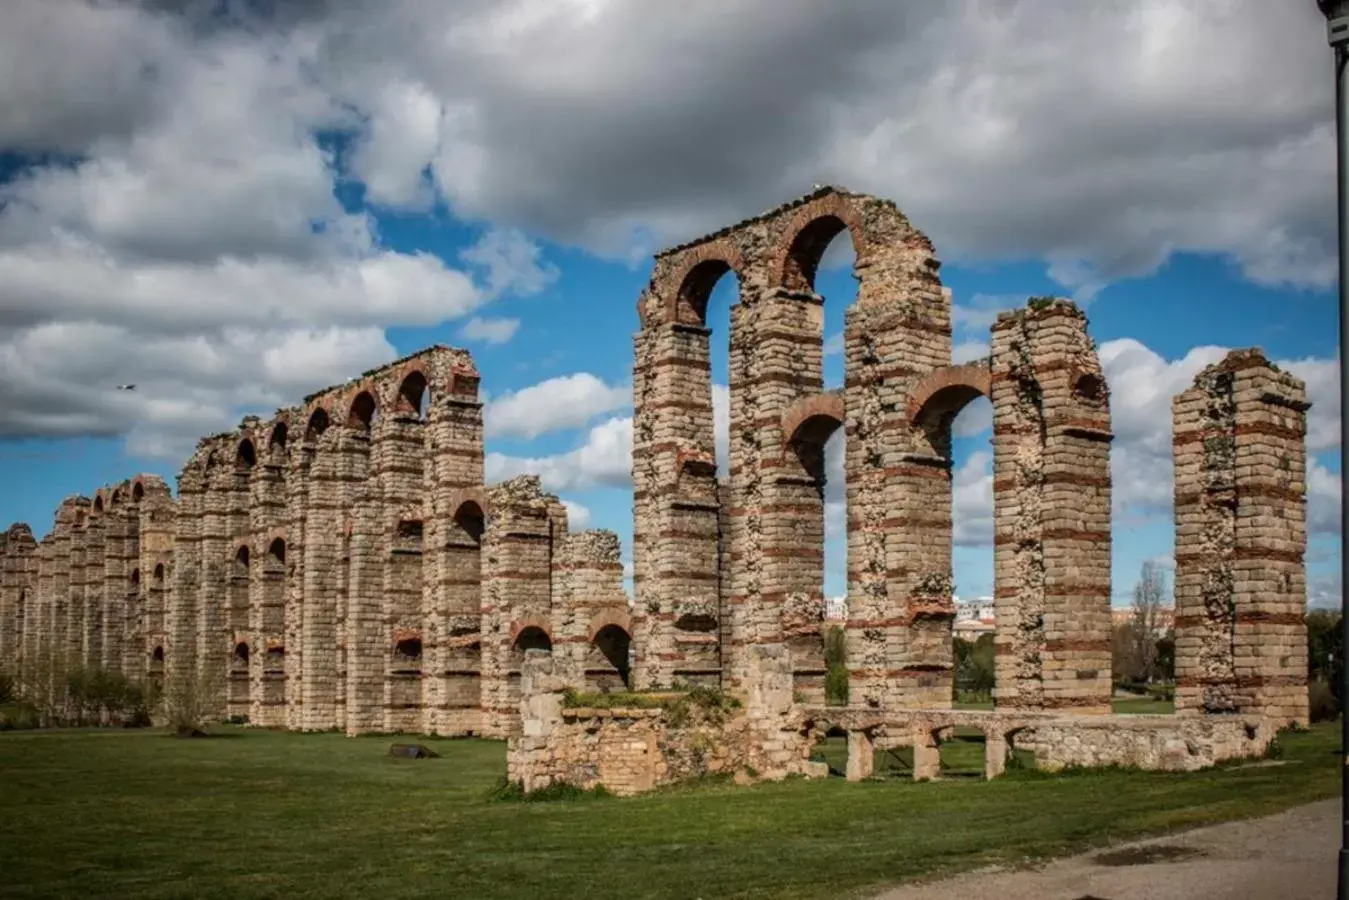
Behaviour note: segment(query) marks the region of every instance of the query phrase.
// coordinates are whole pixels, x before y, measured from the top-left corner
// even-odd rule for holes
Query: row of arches
[[[404,376],[394,397],[392,414],[398,418],[427,422],[432,393],[425,374],[420,368],[415,368]],[[375,426],[381,413],[381,406],[372,390],[362,390],[354,395],[347,405],[342,420],[347,427],[368,432]],[[305,422],[304,440],[311,443],[323,435],[333,423],[329,409],[321,405],[313,408]],[[244,436],[236,446],[235,463],[238,469],[251,469],[258,463],[258,451],[253,437]],[[277,421],[267,436],[267,449],[284,453],[288,447],[289,427],[285,421]]]

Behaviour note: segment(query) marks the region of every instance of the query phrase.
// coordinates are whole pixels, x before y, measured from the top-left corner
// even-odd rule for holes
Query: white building
[[[992,597],[979,597],[966,600],[955,597],[955,616],[953,624],[953,635],[968,640],[974,640],[981,634],[994,632],[995,625],[994,601]]]

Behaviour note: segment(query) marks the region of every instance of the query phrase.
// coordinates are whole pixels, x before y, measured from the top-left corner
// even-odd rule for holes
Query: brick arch
[[[872,250],[866,226],[859,211],[851,198],[832,192],[811,200],[797,210],[779,239],[772,263],[772,285],[805,292],[813,291],[816,269],[825,248],[845,228],[850,234],[856,258],[860,264],[868,259]],[[831,227],[827,224],[830,219],[836,220],[841,227]]]
[[[315,439],[334,424],[327,404],[316,402],[305,408],[304,423],[304,437],[306,441]]]
[[[739,249],[727,240],[719,239],[689,249],[680,256],[678,264],[663,280],[657,292],[664,297],[664,324],[676,323],[698,325],[705,325],[707,298],[716,283],[730,270],[743,282],[745,266]]]
[[[422,400],[430,399],[423,395],[435,395],[438,385],[433,385],[432,376],[424,360],[417,359],[408,362],[397,371],[392,404],[394,414],[405,416],[419,416]],[[412,376],[417,376],[421,384],[415,404],[412,396],[408,396],[411,392],[410,381],[413,386],[417,383]]]
[[[977,396],[991,397],[991,373],[987,363],[968,363],[961,365],[938,368],[926,376],[912,389],[907,406],[907,411],[910,422],[916,424],[935,408],[934,401],[938,401],[950,411],[957,412]]]
[[[451,495],[449,507],[451,518],[457,518],[462,507],[466,504],[471,502],[477,505],[483,516],[487,518],[491,513],[491,506],[484,488],[480,487],[462,488]]]
[[[842,426],[846,418],[843,395],[839,392],[833,391],[801,398],[786,409],[782,416],[781,423],[784,445],[798,441],[806,441],[823,445],[838,427]]]
[[[542,617],[534,615],[528,615],[511,621],[509,636],[511,645],[513,648],[521,633],[531,627],[540,629],[548,638],[551,645],[555,643],[550,623]]]
[[[248,538],[238,538],[232,544],[229,551],[228,560],[232,562],[238,559],[240,549],[247,551],[250,564],[255,556],[254,548]]]
[[[589,626],[587,634],[587,643],[593,643],[601,630],[611,625],[619,627],[632,639],[632,628],[631,617],[626,611],[616,610],[605,610],[596,615]]]

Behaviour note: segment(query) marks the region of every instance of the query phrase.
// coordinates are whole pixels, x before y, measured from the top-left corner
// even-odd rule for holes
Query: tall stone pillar
[[[177,522],[175,505],[167,485],[158,477],[141,475],[134,481],[132,488],[133,497],[139,494],[139,561],[144,598],[141,643],[135,648],[136,660],[134,671],[149,678],[153,690],[161,689],[170,632],[169,616],[175,573]]]
[[[711,254],[702,262],[696,252],[690,260],[658,257],[653,287],[644,298],[643,330],[635,337],[633,470],[634,486],[634,588],[640,608],[642,654],[633,678],[640,688],[668,686],[677,681],[718,683],[722,673],[721,621],[720,516],[709,351],[710,330],[704,325],[707,296],[727,265]]]
[[[383,568],[379,563],[379,551],[385,546],[379,494],[374,485],[367,484],[356,505],[349,548],[348,608],[346,626],[347,670],[345,731],[349,736],[381,731],[384,726],[384,662],[387,655],[384,647],[385,625],[382,612]]]
[[[25,645],[26,618],[29,599],[36,589],[36,561],[37,545],[27,524],[18,523],[9,527],[0,538],[0,670],[15,678],[21,678]]]
[[[105,613],[105,574],[112,513],[108,507],[109,497],[101,490],[95,497],[94,507],[85,530],[83,577],[84,586],[82,658],[85,667],[96,668],[101,665],[103,656]]]
[[[201,526],[201,579],[198,592],[198,615],[196,636],[197,668],[200,689],[208,693],[207,708],[215,715],[224,715],[226,707],[230,646],[226,605],[228,574],[233,566],[229,530],[229,519],[234,480],[235,448],[226,444],[218,440],[206,467]]]
[[[284,693],[284,712],[285,726],[293,731],[304,728],[302,674],[303,670],[305,598],[305,547],[310,530],[309,515],[311,480],[321,433],[310,424],[297,450],[293,452],[285,480],[287,519],[284,573],[285,607],[284,614],[285,638],[281,646]],[[321,417],[325,428],[327,420],[325,414]]]
[[[1235,714],[1267,716],[1281,723],[1308,723],[1305,553],[1306,539],[1306,396],[1304,383],[1269,363],[1258,348],[1231,352],[1223,361],[1200,372],[1191,388],[1173,399],[1173,441],[1175,456],[1176,571],[1175,575],[1177,712],[1181,714]]]
[[[274,425],[250,477],[249,527],[254,557],[250,561],[248,586],[249,678],[249,722],[264,727],[285,727],[284,660],[279,682],[266,673],[269,648],[286,647],[286,507],[287,425],[283,420]]]
[[[528,649],[552,649],[551,597],[553,521],[550,515],[550,496],[541,493],[538,476],[520,476],[487,489],[488,520],[483,542],[482,593],[484,623],[483,634],[483,699],[486,715],[483,732],[492,737],[510,736],[518,725],[520,665]]]
[[[203,576],[203,526],[207,481],[207,458],[209,449],[204,441],[178,477],[178,497],[171,585],[167,618],[166,677],[170,685],[192,684],[197,678],[198,626],[200,615],[199,597]]]
[[[127,628],[127,606],[132,568],[128,567],[129,541],[128,526],[130,522],[129,502],[124,485],[112,489],[105,517],[105,538],[104,561],[101,577],[102,593],[100,612],[102,639],[98,664],[103,669],[121,673]]]
[[[1033,299],[1027,308],[1000,315],[992,330],[992,377],[994,433],[996,677],[995,702],[1002,707],[1021,709],[1068,709],[1081,713],[1109,713],[1111,692],[1110,515],[1109,443],[1111,439],[1108,394],[1084,314],[1067,300]]]
[[[482,560],[484,524],[482,406],[478,396],[479,376],[467,353],[451,352],[431,378],[425,440],[422,598],[425,626],[423,641],[428,690],[426,703],[432,710],[429,727],[442,734],[481,733],[486,699],[484,688]],[[477,499],[469,503],[464,499],[471,494]]]
[[[301,625],[301,729],[315,731],[327,730],[335,725],[337,613],[338,604],[336,570],[339,560],[342,535],[342,458],[351,439],[345,427],[335,424],[319,437],[309,476],[303,556],[303,621]]]

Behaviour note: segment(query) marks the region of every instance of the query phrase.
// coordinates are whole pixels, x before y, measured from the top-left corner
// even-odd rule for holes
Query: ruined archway
[[[317,441],[329,427],[330,423],[328,412],[322,407],[316,407],[312,412],[308,420],[305,440],[311,443]]]
[[[239,442],[236,452],[236,467],[242,469],[252,469],[256,463],[256,453],[254,445],[251,439],[246,438]]]
[[[395,411],[400,417],[411,418],[424,422],[428,420],[431,392],[425,374],[419,369],[412,369],[404,377],[399,386],[396,400]]]
[[[369,431],[374,424],[377,414],[377,404],[374,397],[369,391],[362,391],[353,398],[350,406],[347,423],[351,427],[363,431]]]
[[[630,686],[630,673],[631,635],[628,629],[617,623],[609,623],[595,629],[591,637],[586,669],[587,689],[599,691],[623,690]]]

